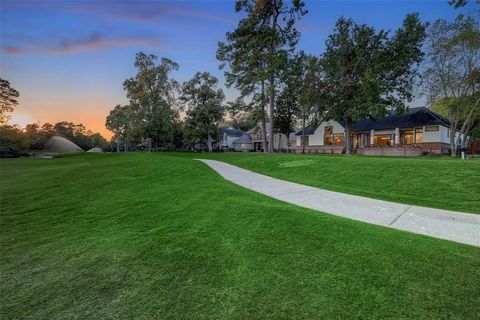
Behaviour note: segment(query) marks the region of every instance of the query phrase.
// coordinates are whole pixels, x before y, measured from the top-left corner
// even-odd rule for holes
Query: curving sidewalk
[[[279,200],[307,208],[343,217],[402,230],[480,247],[480,215],[401,204],[325,190],[282,180],[263,175],[216,160],[195,159],[204,162],[227,180],[246,188],[266,195]]]

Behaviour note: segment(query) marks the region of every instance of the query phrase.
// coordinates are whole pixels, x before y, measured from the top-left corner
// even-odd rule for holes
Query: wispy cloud
[[[20,35],[17,37],[10,35],[2,36],[2,38],[7,39],[14,42],[14,44],[3,44],[2,48],[5,54],[12,55],[43,55],[47,56],[56,55],[64,55],[75,54],[92,51],[97,51],[125,47],[144,47],[156,49],[166,49],[165,43],[161,41],[156,37],[150,36],[121,36],[113,37],[98,33],[92,33],[85,37],[81,38],[71,38],[59,37],[60,39],[56,41],[49,41],[45,39],[41,40],[31,40],[25,41],[26,38]]]
[[[226,15],[222,15],[211,12],[200,10],[177,4],[149,4],[151,5],[140,6],[136,5],[134,6],[130,5],[118,8],[117,14],[121,14],[125,18],[143,21],[147,20],[155,20],[169,16],[171,17],[180,16],[196,18],[229,24],[234,24],[237,20]]]
[[[22,53],[22,48],[15,46],[3,46],[2,48],[5,53],[9,55],[17,55]]]
[[[223,23],[232,24],[236,22],[235,17],[223,14],[203,10],[190,6],[185,3],[171,2],[139,1],[83,1],[61,2],[52,1],[38,2],[28,2],[20,1],[16,2],[8,1],[3,1],[2,7],[12,9],[44,9],[50,11],[57,11],[69,13],[78,13],[91,14],[112,21],[125,21],[129,20],[139,22],[159,21],[159,19],[175,17],[189,17]]]

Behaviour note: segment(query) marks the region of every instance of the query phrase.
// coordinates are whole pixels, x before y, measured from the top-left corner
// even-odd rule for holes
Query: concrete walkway
[[[458,242],[480,247],[480,215],[457,212],[395,203],[330,191],[277,179],[247,170],[219,161],[214,160],[198,159],[211,167],[227,180],[246,188],[266,195],[276,199],[310,209],[365,222]]]

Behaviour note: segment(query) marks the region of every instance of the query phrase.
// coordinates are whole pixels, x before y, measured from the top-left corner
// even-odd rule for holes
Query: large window
[[[406,145],[411,144],[413,144],[413,130],[405,130],[400,132],[400,144]]]
[[[375,135],[374,138],[374,145],[382,146],[391,145],[391,135],[389,134],[385,134],[387,135]]]
[[[361,139],[361,145],[364,146],[370,146],[371,141],[370,138],[370,134],[362,134]]]
[[[415,131],[415,143],[422,143],[423,141],[423,128],[416,128]]]
[[[359,146],[365,146],[368,144],[369,140],[368,135],[366,134],[356,134],[354,138],[352,139],[353,143],[353,145],[358,147]]]
[[[308,146],[309,144],[309,136],[307,135],[303,137],[302,146]]]
[[[342,133],[338,134],[334,134],[333,136],[335,138],[333,138],[335,146],[336,145],[343,145],[344,141],[344,134]]]
[[[354,146],[358,147],[360,143],[360,138],[361,138],[360,134],[352,134],[351,136],[351,140],[352,146]]]
[[[333,127],[329,126],[330,127],[325,127],[324,132],[324,145],[332,145],[334,141],[333,140]]]

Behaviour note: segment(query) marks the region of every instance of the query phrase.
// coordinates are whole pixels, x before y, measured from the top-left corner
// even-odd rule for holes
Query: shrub
[[[26,156],[30,153],[27,152],[30,142],[26,134],[16,127],[14,126],[4,125],[0,127],[0,157],[5,158],[10,158],[15,157]]]

